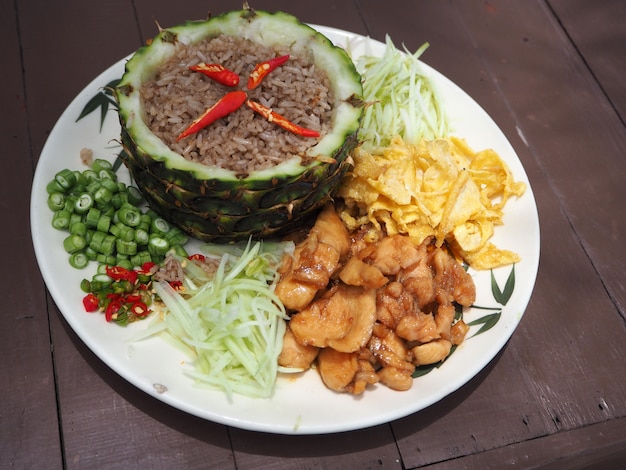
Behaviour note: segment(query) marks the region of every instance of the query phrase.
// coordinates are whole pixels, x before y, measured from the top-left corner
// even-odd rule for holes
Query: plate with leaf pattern
[[[31,203],[31,220],[33,243],[42,275],[53,298],[64,318],[82,341],[115,372],[146,393],[174,407],[202,418],[238,428],[282,434],[316,434],[354,430],[392,421],[419,411],[439,401],[464,385],[483,369],[503,348],[521,320],[533,290],[539,262],[539,228],[536,204],[526,173],[511,144],[489,115],[468,95],[451,81],[430,67],[423,66],[439,90],[455,135],[464,138],[473,149],[493,148],[504,159],[516,179],[527,184],[527,191],[521,198],[509,200],[505,209],[504,224],[496,228],[492,241],[498,246],[518,253],[522,259],[518,264],[489,271],[469,271],[475,280],[477,295],[475,306],[463,310],[463,318],[471,327],[465,341],[442,363],[419,369],[412,388],[404,392],[394,391],[381,385],[372,387],[361,396],[335,393],[325,388],[315,370],[295,376],[282,376],[278,378],[273,396],[267,399],[255,399],[237,395],[229,399],[224,393],[197,387],[181,370],[181,364],[190,359],[173,346],[157,337],[134,342],[137,332],[147,326],[147,322],[138,322],[123,328],[104,322],[101,316],[86,314],[82,307],[81,280],[90,274],[71,268],[62,246],[63,234],[51,227],[51,214],[46,203],[46,185],[56,172],[65,168],[80,169],[80,149],[91,148],[96,157],[114,160],[120,149],[117,143],[120,131],[114,103],[105,87],[121,77],[126,58],[114,64],[97,77],[71,102],[54,127],[43,149],[34,178]],[[384,44],[338,29],[314,26],[341,47],[349,45],[353,57],[363,54],[383,55]],[[123,167],[119,172],[120,179],[130,181]]]

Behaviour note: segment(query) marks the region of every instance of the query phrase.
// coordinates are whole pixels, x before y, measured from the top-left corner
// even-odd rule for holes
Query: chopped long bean
[[[70,255],[69,262],[71,266],[81,270],[94,260],[101,265],[120,265],[130,269],[149,263],[160,263],[171,248],[178,253],[186,251],[181,247],[189,240],[186,234],[150,209],[144,211],[141,207],[145,201],[140,191],[135,187],[118,181],[112,163],[103,159],[96,159],[90,168],[81,171],[66,169],[57,172],[46,186],[48,207],[53,212],[51,225],[56,229],[67,232],[63,242],[64,249]]]

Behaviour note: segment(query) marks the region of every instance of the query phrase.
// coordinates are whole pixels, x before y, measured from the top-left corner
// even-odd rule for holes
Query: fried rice
[[[274,166],[295,155],[303,154],[320,139],[302,137],[286,131],[244,106],[193,135],[176,143],[177,136],[195,119],[233,88],[219,84],[200,73],[191,71],[187,67],[200,63],[218,63],[239,74],[240,82],[237,87],[247,92],[248,98],[257,101],[300,126],[319,131],[322,137],[330,128],[333,109],[333,100],[328,78],[324,72],[316,68],[309,58],[284,48],[272,48],[244,39],[221,35],[192,46],[178,45],[176,55],[162,66],[154,78],[142,86],[141,91],[145,113],[144,119],[151,131],[173,150],[187,159],[245,174]],[[259,87],[253,90],[246,90],[247,77],[256,64],[289,53],[290,59],[267,76]]]

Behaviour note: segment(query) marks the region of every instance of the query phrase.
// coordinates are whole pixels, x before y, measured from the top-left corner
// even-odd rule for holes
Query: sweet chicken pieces
[[[417,246],[407,236],[397,235],[386,237],[379,233],[359,231],[350,234],[330,204],[321,213],[306,239],[297,245],[293,257],[283,262],[275,292],[291,313],[289,324],[279,364],[286,368],[306,369],[315,363],[325,385],[334,391],[361,395],[370,385],[380,382],[395,390],[406,390],[412,387],[412,374],[418,365],[439,362],[449,355],[452,345],[463,341],[468,328],[463,322],[454,320],[454,303],[470,306],[475,298],[475,288],[472,279],[463,268],[445,249],[437,248],[428,240]]]

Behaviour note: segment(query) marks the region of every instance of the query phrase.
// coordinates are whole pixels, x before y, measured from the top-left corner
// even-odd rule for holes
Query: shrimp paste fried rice
[[[173,150],[187,159],[241,173],[246,173],[271,167],[294,155],[302,155],[319,139],[302,137],[284,130],[255,113],[245,105],[236,111],[212,124],[196,134],[176,142],[176,137],[195,119],[227,93],[236,89],[243,89],[251,100],[257,101],[302,127],[318,130],[322,136],[330,129],[333,104],[328,77],[303,55],[295,54],[286,47],[274,48],[265,46],[246,39],[222,35],[201,42],[191,47],[178,42],[176,55],[162,66],[154,79],[142,85],[141,92],[145,114],[144,119],[151,131]],[[188,67],[200,63],[218,63],[240,75],[240,84],[236,87],[224,86],[197,72],[191,71]],[[261,85],[253,90],[246,90],[247,79],[256,64],[287,53],[290,60],[265,77]]]

